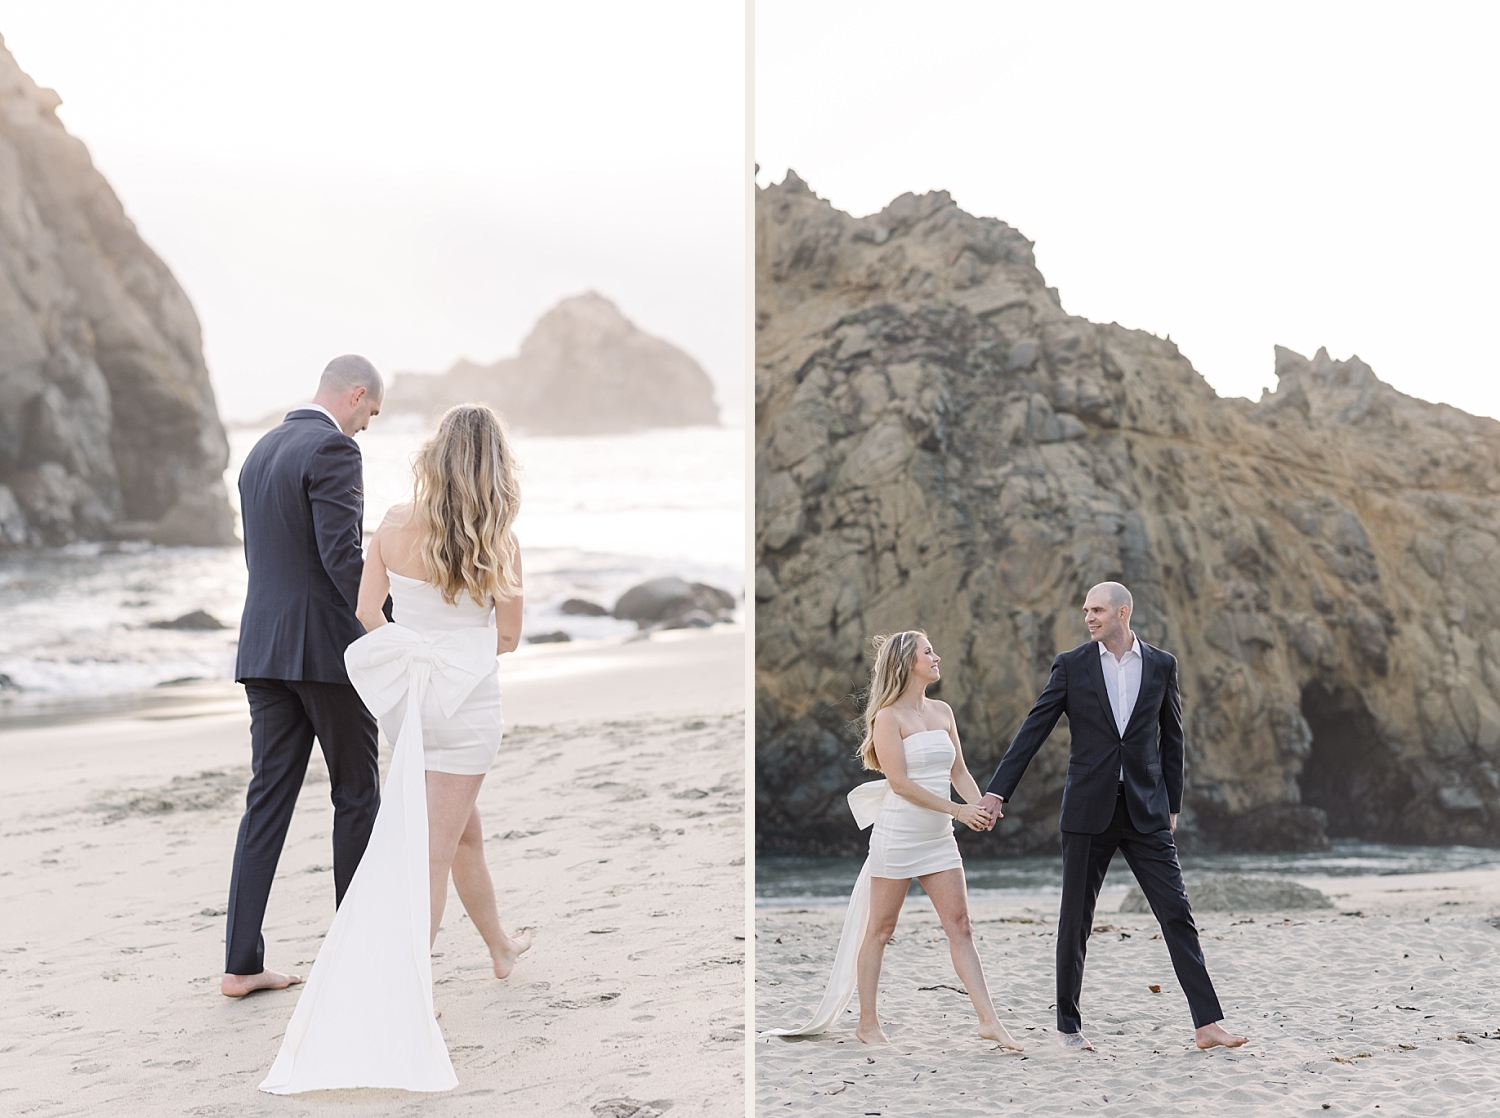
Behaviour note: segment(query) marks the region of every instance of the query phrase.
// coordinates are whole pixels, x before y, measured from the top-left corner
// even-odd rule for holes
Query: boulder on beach
[[[1300,884],[1284,877],[1246,875],[1237,873],[1223,873],[1203,876],[1187,883],[1187,891],[1193,910],[1200,912],[1275,912],[1333,908],[1332,902],[1320,891]],[[1150,907],[1138,885],[1132,884],[1117,910],[1122,913],[1149,913]]]
[[[609,616],[611,611],[606,607],[590,600],[578,598],[569,598],[562,603],[560,610],[564,615],[581,616]]]
[[[167,621],[155,621],[150,623],[149,628],[189,631],[206,631],[225,630],[227,626],[207,612],[200,609]]]
[[[543,633],[528,635],[526,639],[527,643],[533,644],[566,643],[571,641],[570,635],[563,631],[552,631]]]
[[[718,622],[731,620],[735,606],[735,599],[728,591],[704,583],[690,582],[674,575],[649,580],[626,591],[616,603],[612,615],[618,619],[635,621],[642,628],[653,627],[670,628],[704,627]]]
[[[0,340],[0,548],[61,545],[80,539],[144,539],[166,544],[221,545],[234,543],[233,518],[222,479],[229,451],[205,364],[198,320],[185,293],[160,258],[146,245],[81,142],[66,131],[55,113],[62,99],[27,76],[0,42]]]

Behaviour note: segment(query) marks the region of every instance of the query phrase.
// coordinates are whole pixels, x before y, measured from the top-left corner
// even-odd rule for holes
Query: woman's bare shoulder
[[[420,533],[410,503],[394,506],[388,510],[372,540],[386,568],[409,578],[426,578],[426,571],[420,553]]]
[[[380,528],[401,528],[410,525],[412,521],[414,506],[410,501],[390,506],[383,517]]]
[[[375,533],[376,537],[384,540],[404,543],[415,529],[413,506],[409,503],[390,506]]]

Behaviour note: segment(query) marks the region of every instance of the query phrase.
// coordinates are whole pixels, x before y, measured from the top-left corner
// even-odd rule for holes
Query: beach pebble
[[[591,1111],[595,1118],[658,1118],[665,1112],[651,1104],[626,1097],[618,1097],[604,1100],[591,1106]]]

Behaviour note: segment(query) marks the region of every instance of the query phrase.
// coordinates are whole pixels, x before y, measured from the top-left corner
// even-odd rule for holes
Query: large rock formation
[[[512,429],[532,434],[583,435],[625,432],[654,427],[718,425],[719,417],[711,380],[695,360],[671,344],[642,332],[601,295],[591,292],[565,299],[542,317],[522,344],[519,355],[484,367],[463,359],[442,375],[404,374],[393,380],[384,405],[388,411],[416,411],[432,416],[459,402],[484,401],[503,413]]]
[[[142,241],[107,182],[94,168],[84,145],[66,132],[54,113],[61,99],[24,75],[0,39],[0,546],[59,544],[79,538],[151,538],[164,543],[221,544],[234,542],[232,515],[222,481],[228,449],[203,360],[199,323],[186,296],[161,260]]]
[[[841,797],[862,775],[850,755],[871,633],[925,626],[946,662],[941,696],[954,706],[972,770],[985,782],[1044,680],[1054,654],[1088,639],[1078,609],[1089,584],[1118,578],[1135,591],[1137,632],[1178,655],[1188,731],[1184,841],[1267,849],[1323,846],[1330,835],[1400,842],[1500,843],[1500,423],[1406,397],[1381,382],[1363,362],[1276,351],[1277,390],[1259,401],[1219,398],[1168,339],[1068,315],[1035,266],[1031,243],[1005,223],[962,213],[944,193],[900,197],[881,213],[857,220],[832,208],[793,176],[757,195],[757,824],[763,852],[861,847]],[[987,850],[1052,847],[1068,746],[1065,722],[1033,763],[1001,828],[972,842]]]

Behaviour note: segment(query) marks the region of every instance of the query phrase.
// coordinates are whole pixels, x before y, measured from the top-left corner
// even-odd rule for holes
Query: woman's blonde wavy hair
[[[521,592],[516,563],[518,547],[512,529],[520,504],[518,472],[503,420],[486,404],[460,404],[449,409],[441,419],[436,433],[422,446],[415,459],[414,519],[421,539],[421,556],[430,581],[448,604],[454,604],[464,591],[480,606],[511,599]]]
[[[881,771],[873,741],[875,717],[880,710],[893,704],[908,684],[915,658],[919,638],[926,638],[927,634],[920,630],[907,630],[888,635],[877,635],[871,639],[877,655],[872,669],[864,714],[864,734],[856,754],[866,770]]]

